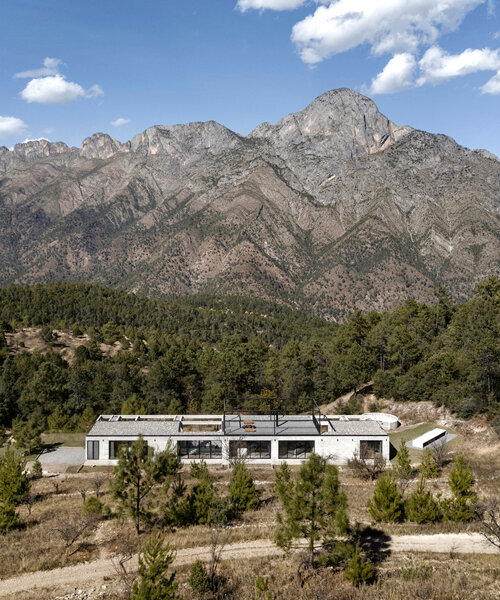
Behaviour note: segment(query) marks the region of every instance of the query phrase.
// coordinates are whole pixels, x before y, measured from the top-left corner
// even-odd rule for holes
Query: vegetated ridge
[[[500,271],[499,210],[500,162],[487,151],[469,151],[448,137],[397,126],[379,112],[371,100],[349,89],[326,92],[301,111],[287,116],[275,125],[263,123],[245,138],[214,122],[152,127],[123,144],[102,133],[85,139],[80,149],[43,140],[17,144],[13,150],[0,147],[0,284],[84,279],[150,295],[168,294],[223,293],[257,296],[310,310],[329,319],[342,320],[354,308],[383,310],[392,308],[410,296],[430,302],[437,282],[443,282],[455,299],[466,299],[477,282]]]
[[[355,311],[342,326],[266,301],[238,297],[216,298],[193,296],[168,300],[149,299],[125,292],[82,283],[58,283],[0,288],[0,414],[0,427],[28,423],[45,430],[86,430],[98,413],[218,413],[227,399],[237,399],[238,406],[252,409],[278,407],[303,411],[311,409],[311,396],[324,405],[372,380],[375,398],[393,398],[398,401],[430,400],[455,412],[461,419],[483,413],[500,433],[500,281],[493,276],[479,285],[470,301],[459,305],[453,303],[443,287],[438,288],[433,306],[410,299],[389,313]],[[355,395],[338,412],[355,413],[362,409]]]

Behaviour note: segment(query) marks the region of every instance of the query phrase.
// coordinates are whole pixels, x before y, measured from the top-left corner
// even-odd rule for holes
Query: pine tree
[[[299,471],[295,485],[287,477],[287,470],[282,470],[275,484],[275,488],[279,494],[283,512],[278,514],[278,528],[275,540],[276,544],[286,550],[290,550],[292,539],[304,537],[308,540],[309,558],[310,565],[314,564],[315,546],[320,541],[331,541],[337,533],[343,534],[348,530],[347,509],[347,500],[345,495],[340,489],[338,470],[335,466],[327,464],[326,460],[313,452],[307,461],[303,463]],[[291,497],[284,496],[291,492]]]
[[[211,507],[214,503],[217,493],[214,483],[214,478],[209,471],[205,461],[197,463],[192,463],[190,475],[198,480],[189,493],[188,499],[191,512],[191,521],[196,524],[205,524],[210,522],[210,513]]]
[[[6,532],[19,524],[19,519],[15,509],[22,501],[30,489],[30,483],[28,477],[24,472],[25,466],[25,461],[19,458],[12,448],[8,448],[3,457],[0,458],[0,532]]]
[[[450,473],[448,481],[452,494],[451,498],[443,500],[442,505],[444,515],[447,520],[464,522],[473,519],[475,512],[475,507],[477,503],[477,495],[473,489],[474,484],[474,480],[470,466],[467,462],[464,457],[458,457],[454,462]]]
[[[392,522],[397,522],[402,520],[404,515],[404,503],[402,495],[398,488],[394,474],[391,472],[387,472],[376,481],[373,498],[369,501],[369,510],[372,517],[375,521]]]
[[[182,600],[180,595],[177,594],[178,583],[175,580],[175,571],[168,576],[167,572],[175,557],[175,553],[171,551],[169,545],[164,543],[160,534],[156,533],[151,535],[145,543],[139,558],[139,574],[140,580],[134,583],[131,600]]]
[[[422,459],[420,466],[420,473],[423,478],[428,479],[437,478],[439,473],[439,469],[437,464],[434,458],[431,450],[428,448],[423,452]]]
[[[140,521],[146,514],[144,507],[145,499],[154,495],[155,491],[160,491],[161,487],[166,488],[180,468],[180,462],[177,456],[168,448],[161,453],[153,454],[146,441],[140,435],[138,440],[134,441],[129,448],[124,449],[120,455],[119,462],[114,471],[114,478],[111,485],[112,497],[120,502],[120,511],[128,512],[135,521],[136,531],[140,533]]]
[[[259,494],[256,488],[251,474],[243,463],[235,465],[229,484],[229,492],[231,505],[234,511],[241,512],[258,508],[260,503]]]
[[[358,541],[344,573],[346,580],[348,581],[357,587],[363,584],[368,584],[373,582],[376,577],[376,572],[373,566],[365,557]]]
[[[201,598],[210,591],[211,584],[210,583],[210,578],[201,560],[196,560],[192,565],[189,573],[188,582],[194,594]]]
[[[439,505],[425,485],[425,479],[422,477],[419,482],[417,487],[407,500],[405,506],[405,513],[409,520],[413,522],[420,523],[434,522],[438,520],[440,516],[440,512]]]
[[[401,444],[394,462],[395,464],[395,470],[396,474],[399,479],[408,479],[412,476],[413,470],[411,463],[409,451],[404,440]]]

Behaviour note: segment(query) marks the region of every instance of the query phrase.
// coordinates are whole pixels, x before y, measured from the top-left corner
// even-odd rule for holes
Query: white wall
[[[389,461],[389,450],[390,444],[388,436],[345,436],[323,435],[321,436],[282,437],[264,436],[249,436],[245,438],[231,438],[235,441],[271,441],[271,459],[247,459],[248,464],[278,464],[282,462],[279,458],[278,449],[280,440],[298,441],[309,440],[315,440],[315,452],[322,456],[327,457],[331,463],[341,465],[346,464],[348,460],[352,458],[357,451],[359,457],[360,440],[382,440],[382,454],[385,459]],[[163,451],[170,442],[172,449],[176,449],[177,441],[213,440],[222,441],[223,453],[222,459],[206,459],[207,464],[227,464],[229,456],[229,438],[222,436],[192,435],[188,436],[181,436],[163,437],[145,436],[144,438],[147,442],[156,452]],[[88,437],[87,440],[99,441],[99,460],[86,460],[85,465],[115,465],[119,461],[109,458],[109,441],[134,441],[135,437],[117,436],[104,438]],[[303,459],[287,459],[288,464],[301,464]],[[186,462],[192,462],[192,459],[186,459]]]

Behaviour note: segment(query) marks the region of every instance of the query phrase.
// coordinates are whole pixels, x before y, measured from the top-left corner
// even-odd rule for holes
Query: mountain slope
[[[446,137],[397,126],[379,113],[373,101],[345,88],[325,93],[297,114],[287,116],[275,125],[262,124],[245,138],[214,122],[152,127],[123,144],[101,133],[85,139],[80,149],[42,141],[16,145],[12,151],[0,147],[0,284],[72,279],[88,280],[150,294],[167,293],[223,292],[259,296],[310,309],[329,318],[342,319],[353,307],[388,309],[410,295],[429,301],[436,282],[443,281],[457,297],[466,297],[475,282],[500,271],[499,209],[500,189],[500,162],[487,152],[467,150]]]

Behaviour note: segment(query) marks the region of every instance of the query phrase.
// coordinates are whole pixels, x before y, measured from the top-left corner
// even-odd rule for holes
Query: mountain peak
[[[107,159],[119,152],[130,152],[130,141],[123,144],[118,141],[107,134],[103,133],[96,133],[91,136],[83,140],[80,153],[81,157],[90,158]]]

